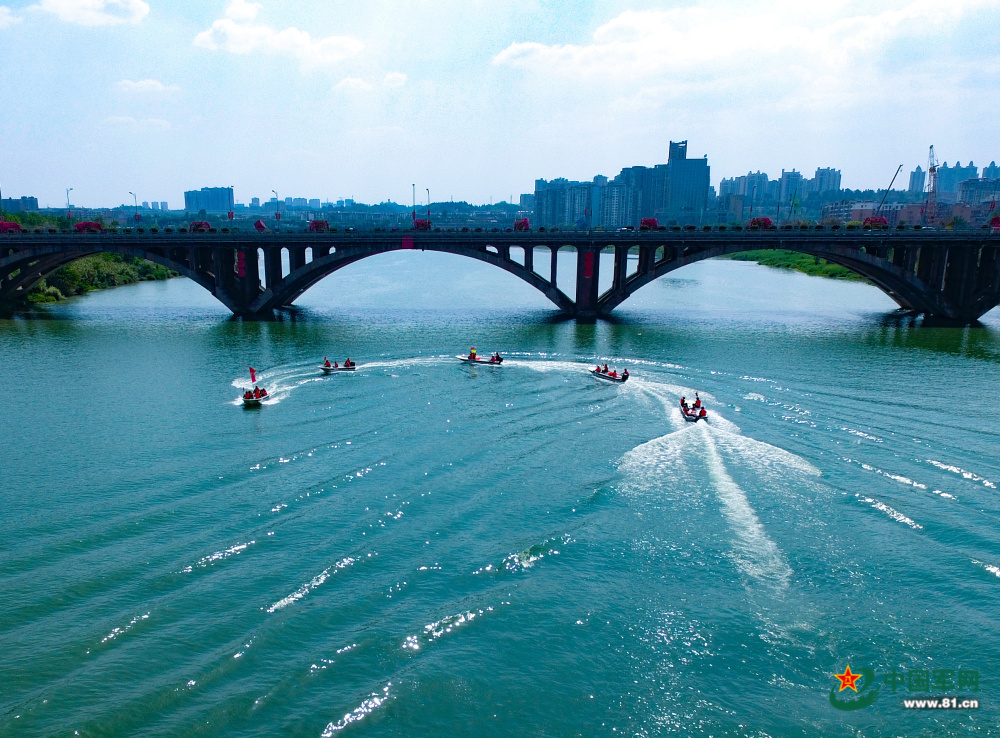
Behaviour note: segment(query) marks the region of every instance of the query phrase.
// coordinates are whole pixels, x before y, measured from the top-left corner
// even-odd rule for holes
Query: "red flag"
[[[255,375],[255,370],[253,367],[249,367],[249,369],[251,377],[251,382],[254,383],[256,382]]]

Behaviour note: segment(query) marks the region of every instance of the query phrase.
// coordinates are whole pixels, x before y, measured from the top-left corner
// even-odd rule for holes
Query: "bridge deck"
[[[0,234],[0,300],[14,298],[60,267],[84,255],[106,252],[143,257],[167,266],[201,284],[236,314],[250,316],[269,312],[291,302],[323,277],[360,259],[395,250],[431,250],[475,258],[508,271],[543,292],[559,309],[584,319],[607,313],[644,285],[668,272],[703,259],[757,249],[783,249],[807,253],[846,266],[878,286],[904,308],[960,322],[971,322],[1000,302],[1000,233],[988,230],[806,228],[755,230],[707,227],[643,231],[551,230],[530,232],[437,230],[433,231],[349,230],[314,233],[298,230],[267,231],[224,229],[214,232],[183,232],[179,230],[130,229],[87,233],[39,231]],[[576,250],[575,300],[558,288],[556,256],[561,249]],[[598,287],[602,260],[594,257],[610,249],[614,254],[613,287],[602,294]],[[548,260],[536,256],[539,249],[550,251]],[[638,252],[638,260],[628,261],[629,254]]]

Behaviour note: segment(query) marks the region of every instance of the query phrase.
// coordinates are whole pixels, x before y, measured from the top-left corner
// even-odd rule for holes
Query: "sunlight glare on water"
[[[0,491],[0,636],[5,647],[0,732],[6,735],[706,735],[988,735],[999,720],[991,655],[1000,645],[994,622],[1000,600],[999,401],[1000,321],[995,311],[971,328],[930,328],[892,314],[893,303],[877,289],[724,261],[699,263],[649,285],[596,326],[560,320],[542,295],[499,269],[440,254],[406,253],[362,261],[321,282],[273,322],[234,321],[201,287],[182,279],[117,288],[0,321],[7,440]],[[846,664],[857,670],[978,670],[980,710],[907,711],[887,686],[872,707],[849,713],[831,707],[829,693]],[[271,397],[259,409],[240,408],[251,365]],[[677,404],[698,392],[709,411],[708,422],[685,423]],[[471,346],[508,357],[500,368],[458,363]],[[587,374],[598,362],[632,372],[627,384],[611,384]],[[323,357],[356,360],[358,371],[325,376],[317,369]],[[975,413],[959,409],[961,398],[976,398]]]

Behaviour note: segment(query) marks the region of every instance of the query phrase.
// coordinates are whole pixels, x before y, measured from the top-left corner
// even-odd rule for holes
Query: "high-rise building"
[[[641,166],[625,167],[611,182],[603,175],[595,176],[591,182],[570,181],[564,178],[550,180],[536,179],[533,200],[535,222],[542,226],[565,226],[619,228],[630,225],[638,226],[643,217],[661,217],[689,222],[699,222],[705,217],[711,192],[710,171],[706,157],[695,159],[687,159],[687,142],[670,142],[668,163],[651,167]],[[522,208],[527,201],[522,196]]]
[[[699,159],[687,159],[687,141],[676,142],[670,141],[669,146],[666,173],[664,213],[668,218],[681,218],[688,220],[701,220],[707,208],[710,184],[710,169],[706,157]]]
[[[635,222],[633,205],[632,200],[637,191],[623,180],[621,181],[616,177],[613,181],[601,186],[598,207],[598,217],[596,223],[605,228],[620,228]]]
[[[829,168],[817,168],[814,178],[808,182],[808,191],[819,194],[824,194],[830,192],[835,192],[841,190],[841,174],[840,170]]]
[[[599,176],[592,182],[570,181],[564,178],[547,181],[543,179],[536,180],[535,193],[535,219],[542,225],[559,225],[563,226],[582,225],[587,227],[600,224],[594,218],[595,211],[599,213],[599,200],[600,192],[607,184],[607,177]]]
[[[154,200],[151,204],[151,209],[156,211],[160,210],[160,203]]]
[[[959,184],[965,180],[978,178],[978,169],[971,160],[968,166],[963,167],[959,162],[950,168],[946,161],[938,170],[937,180],[939,193],[958,195]]]
[[[258,197],[253,197],[251,200],[251,208],[259,208],[260,206],[260,198]]]
[[[19,198],[3,198],[0,202],[0,209],[10,212],[26,212],[38,210],[38,202],[36,197],[27,197],[23,196]]]
[[[973,205],[988,203],[995,203],[1000,197],[1000,178],[967,179],[959,184],[958,202]]]
[[[321,206],[320,198],[308,199],[308,207],[315,210],[319,210]]]
[[[207,212],[227,212],[233,202],[233,189],[228,187],[204,188],[198,191],[185,191],[185,210],[192,212],[203,210]]]
[[[664,194],[661,190],[659,199],[654,192],[654,179],[658,179],[661,183],[665,184],[665,177],[655,178],[656,170],[645,166],[634,166],[622,169],[620,173],[613,181],[617,183],[622,183],[628,187],[630,192],[630,199],[625,224],[638,225],[643,217],[652,217],[656,210],[663,207],[664,199]]]
[[[521,194],[519,200],[519,208],[527,210],[533,210],[535,205],[535,194]]]
[[[910,174],[908,190],[909,193],[914,194],[923,193],[926,179],[926,172],[918,165],[914,171]]]
[[[804,195],[803,175],[793,168],[790,172],[782,169],[778,198],[780,203],[785,204],[789,203],[794,198],[798,200],[802,199]]]
[[[160,209],[161,211],[165,211],[169,210],[167,201],[160,201]]]
[[[985,179],[996,179],[1000,178],[1000,167],[993,161],[991,161],[990,165],[983,169],[982,177]]]
[[[720,181],[719,190],[719,197],[721,198],[733,195],[739,195],[739,188],[740,184],[739,180],[744,178],[734,178],[724,178]],[[745,187],[745,179],[743,183]]]
[[[736,195],[744,197],[750,202],[760,203],[766,200],[773,200],[777,195],[778,180],[770,181],[767,174],[759,171],[755,172],[750,172],[746,175],[722,180],[720,184],[719,193],[719,199],[732,195]]]
[[[143,201],[141,205],[142,209],[150,209],[150,205],[148,201]]]

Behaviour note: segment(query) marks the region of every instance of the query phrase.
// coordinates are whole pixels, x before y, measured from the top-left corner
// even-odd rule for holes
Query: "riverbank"
[[[157,281],[179,276],[177,272],[138,257],[124,257],[117,254],[104,253],[81,258],[64,267],[38,283],[26,296],[25,301],[31,304],[58,302],[69,297],[93,291],[146,281]]]
[[[797,271],[808,275],[842,280],[868,282],[862,276],[844,267],[810,255],[791,251],[777,250],[754,250],[731,255],[724,258],[740,261],[752,261],[764,266]]]

